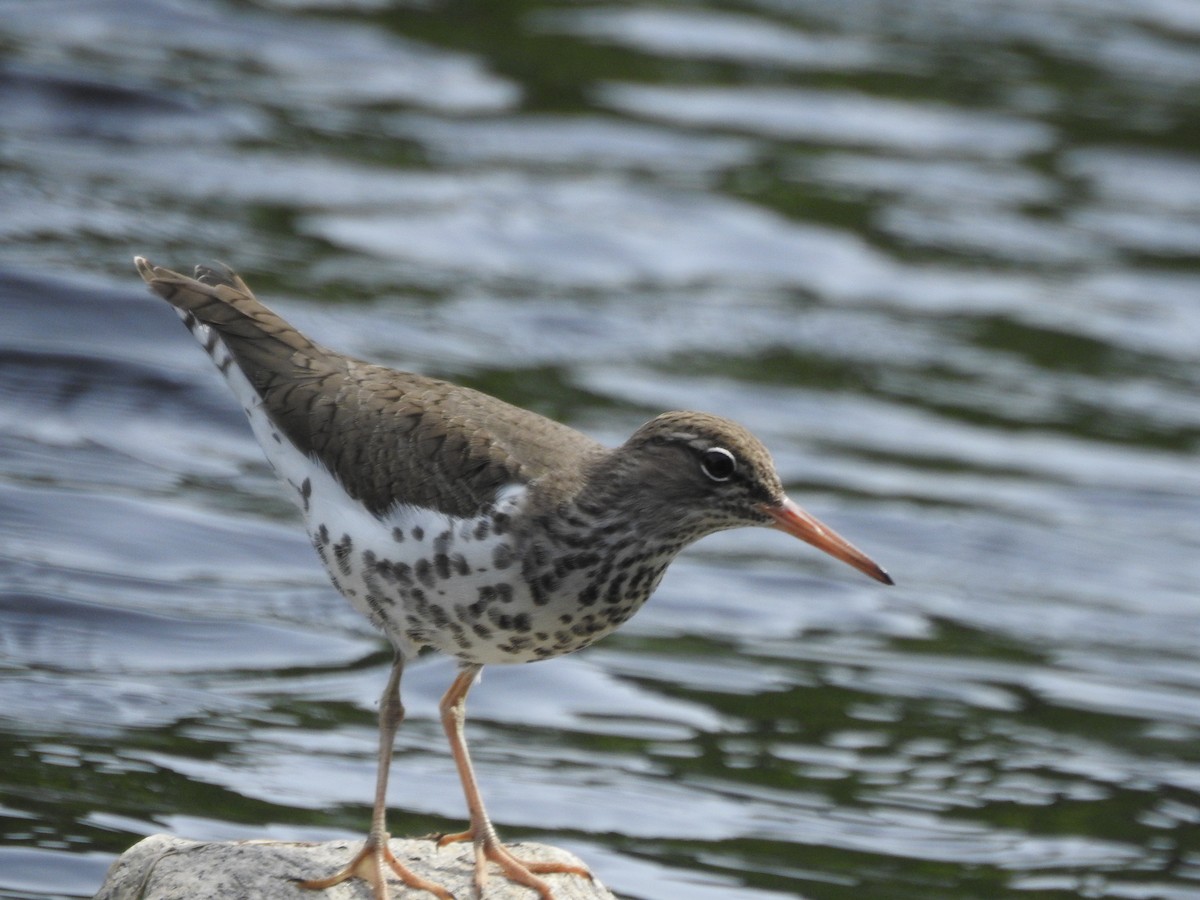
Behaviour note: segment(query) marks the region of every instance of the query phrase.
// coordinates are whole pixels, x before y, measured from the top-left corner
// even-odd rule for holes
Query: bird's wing
[[[351,496],[380,517],[402,504],[421,506],[459,517],[472,517],[491,505],[502,487],[555,477],[556,472],[578,470],[577,462],[604,451],[596,442],[566,426],[477,391],[411,373],[393,370],[339,354],[314,343],[254,297],[243,281],[230,270],[198,267],[195,279],[137,259],[138,271],[150,287],[175,307],[208,328],[209,340],[219,340],[257,393],[270,419],[301,451],[321,462]]]

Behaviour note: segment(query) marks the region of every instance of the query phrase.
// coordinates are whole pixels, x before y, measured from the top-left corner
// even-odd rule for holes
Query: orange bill
[[[789,499],[785,498],[781,505],[764,504],[759,508],[774,520],[773,527],[800,539],[844,562],[882,583],[890,585],[894,583],[886,571],[862,552]]]

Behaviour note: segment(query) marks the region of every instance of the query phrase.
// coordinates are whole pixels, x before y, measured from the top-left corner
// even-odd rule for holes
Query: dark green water
[[[373,775],[374,705],[387,671],[387,647],[330,587],[225,387],[168,309],[139,286],[132,254],[177,268],[218,257],[318,340],[351,353],[456,379],[557,417],[615,444],[658,410],[698,407],[742,420],[771,446],[792,496],[888,566],[899,586],[888,590],[776,533],[748,530],[707,539],[678,561],[649,607],[602,645],[563,660],[489,672],[472,697],[470,733],[489,807],[503,834],[572,848],[621,896],[640,900],[1200,898],[1200,5],[1189,0],[871,0],[639,5],[358,0],[0,0],[0,898],[90,897],[116,853],[154,831],[199,838],[356,836],[366,828]],[[395,834],[457,829],[465,812],[434,710],[453,668],[433,658],[411,668],[391,794]]]

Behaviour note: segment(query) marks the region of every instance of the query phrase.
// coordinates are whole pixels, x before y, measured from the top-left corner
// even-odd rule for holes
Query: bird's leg
[[[372,885],[375,900],[388,900],[385,865],[410,887],[429,892],[442,900],[454,900],[453,895],[443,887],[419,876],[401,864],[387,846],[390,835],[386,831],[386,796],[389,771],[395,736],[404,715],[404,711],[399,692],[404,660],[402,655],[397,651],[380,703],[379,719],[380,723],[377,780],[370,831],[364,845],[346,867],[327,878],[298,881],[300,887],[312,890],[323,890],[354,877],[361,877]]]
[[[470,817],[469,829],[465,832],[442,836],[437,843],[439,847],[458,841],[472,840],[475,852],[474,897],[482,898],[487,875],[487,861],[496,863],[508,879],[528,887],[537,892],[543,900],[554,900],[552,888],[538,874],[573,874],[592,879],[591,873],[584,867],[564,863],[544,862],[526,862],[517,858],[502,845],[486,812],[473,770],[464,734],[465,708],[466,697],[482,665],[464,665],[439,704],[442,723],[447,736],[464,791]]]

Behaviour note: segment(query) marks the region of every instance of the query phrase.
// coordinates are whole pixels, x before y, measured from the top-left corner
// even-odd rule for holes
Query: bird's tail
[[[194,278],[157,266],[140,256],[135,258],[136,269],[149,287],[175,307],[189,329],[223,373],[229,375],[229,366],[236,363],[260,395],[282,376],[300,378],[318,373],[329,358],[328,352],[307,338],[257,299],[239,276],[227,267],[196,266]]]

